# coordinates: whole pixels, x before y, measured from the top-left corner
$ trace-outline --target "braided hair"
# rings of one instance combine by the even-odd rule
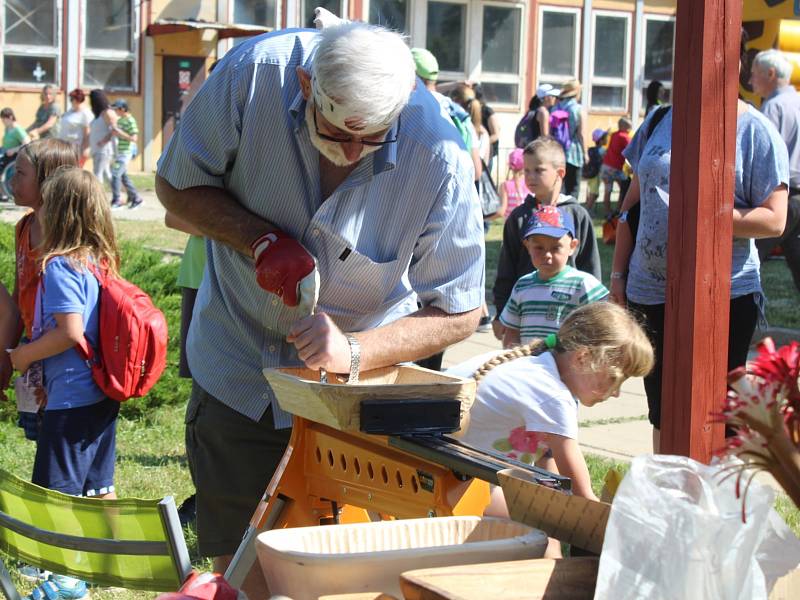
[[[576,309],[567,316],[561,326],[557,336],[551,335],[546,339],[535,339],[528,344],[511,349],[492,358],[479,367],[473,376],[478,384],[494,368],[509,361],[528,356],[537,356],[549,349],[555,353],[574,351],[583,348],[588,350],[590,361],[589,372],[605,371],[619,383],[630,377],[643,376],[650,372],[654,363],[653,348],[643,329],[634,316],[618,305],[610,302],[595,302]]]

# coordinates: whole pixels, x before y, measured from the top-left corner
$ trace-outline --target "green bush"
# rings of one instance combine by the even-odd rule
[[[128,401],[122,405],[122,415],[129,418],[147,418],[160,406],[185,402],[189,394],[191,385],[189,380],[178,377],[180,314],[181,299],[180,290],[176,283],[178,260],[166,260],[161,253],[144,249],[132,242],[122,242],[120,250],[122,261],[122,275],[148,293],[156,304],[164,313],[168,323],[169,335],[167,366],[159,381],[146,397]],[[0,224],[0,280],[10,291],[13,287],[14,277],[14,226]],[[13,403],[0,403],[0,419],[8,420],[16,419],[16,411]]]

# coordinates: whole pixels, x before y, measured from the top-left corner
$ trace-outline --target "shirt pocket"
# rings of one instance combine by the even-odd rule
[[[340,244],[325,244],[329,247],[325,253],[325,260],[320,262],[321,291],[319,302],[324,309],[336,314],[347,315],[370,313],[381,310],[386,304],[388,299],[392,298],[404,272],[397,259],[379,262],[343,243]]]

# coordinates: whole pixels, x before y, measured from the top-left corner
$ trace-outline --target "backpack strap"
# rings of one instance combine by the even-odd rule
[[[84,334],[83,339],[76,344],[75,348],[78,354],[82,359],[91,363],[94,361],[94,352],[88,339]],[[87,263],[87,268],[97,280],[100,287],[104,286],[105,276],[97,266],[95,263],[90,260]],[[98,292],[98,300],[99,298],[99,290]]]

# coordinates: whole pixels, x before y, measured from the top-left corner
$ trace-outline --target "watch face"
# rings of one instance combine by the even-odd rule
[[[619,216],[618,222],[627,222],[628,212],[629,211],[622,211]]]

